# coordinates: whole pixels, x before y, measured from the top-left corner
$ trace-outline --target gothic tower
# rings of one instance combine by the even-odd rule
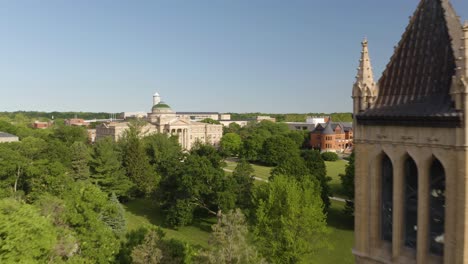
[[[468,124],[466,120],[468,112],[468,25],[462,25],[449,0],[421,0],[379,81],[374,85],[366,41],[363,42],[363,49],[356,83],[353,88],[354,114],[355,172],[355,246],[353,250],[357,263],[436,263],[455,264],[468,263]]]

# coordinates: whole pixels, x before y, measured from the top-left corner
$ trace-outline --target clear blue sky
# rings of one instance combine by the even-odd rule
[[[78,1],[50,0],[2,0],[0,6],[0,111],[31,110],[52,111],[150,111],[153,92],[160,92],[164,100],[177,111],[264,112],[284,113],[289,112],[328,112],[351,111],[352,104],[350,96],[360,52],[360,42],[364,36],[368,36],[375,75],[379,77],[417,4],[418,0],[323,0],[172,0],[160,1],[82,0]],[[468,0],[451,0],[462,20],[468,20]]]

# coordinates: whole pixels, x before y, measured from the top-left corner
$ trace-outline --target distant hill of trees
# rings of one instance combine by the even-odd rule
[[[67,119],[76,117],[86,119],[102,119],[109,118],[111,113],[101,112],[93,113],[95,112],[60,112],[56,111],[52,112],[24,111],[17,111],[13,112],[0,112],[0,118],[6,118],[10,120],[14,120],[26,118],[27,119],[48,120],[53,118],[56,119]],[[305,122],[306,118],[310,116],[331,116],[332,120],[338,122],[353,122],[352,113],[302,113],[275,114],[269,113],[262,113],[259,112],[255,113],[229,113],[232,120],[252,120],[259,116],[270,116],[276,118],[277,122]]]
[[[296,113],[280,114],[262,113],[256,112],[258,113],[231,113],[231,120],[247,120],[254,119],[258,116],[268,116],[276,118],[276,122],[305,122],[307,117],[312,116],[331,116],[332,120],[336,122],[353,122],[352,113],[333,113],[329,114],[325,113]]]
[[[68,119],[78,117],[76,118],[91,119],[102,119],[109,118],[110,113],[100,112],[96,113],[90,112],[60,112],[56,111],[52,112],[27,111],[16,111],[14,112],[0,112],[0,118],[4,118],[12,120],[21,119],[23,118],[28,119],[34,119],[41,120],[48,119],[46,120],[53,119]]]

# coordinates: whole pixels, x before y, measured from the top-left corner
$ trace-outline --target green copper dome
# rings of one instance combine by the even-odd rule
[[[153,106],[152,109],[171,109],[171,107],[167,104],[166,103],[161,101],[161,102]]]

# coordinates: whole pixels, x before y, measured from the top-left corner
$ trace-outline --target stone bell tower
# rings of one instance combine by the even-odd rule
[[[353,251],[357,264],[403,263],[420,264],[433,263],[456,264],[468,263],[468,40],[468,23],[462,24],[449,0],[421,0],[379,81],[374,86],[366,42],[364,40],[357,80],[353,87],[354,115],[355,179],[355,245]]]

